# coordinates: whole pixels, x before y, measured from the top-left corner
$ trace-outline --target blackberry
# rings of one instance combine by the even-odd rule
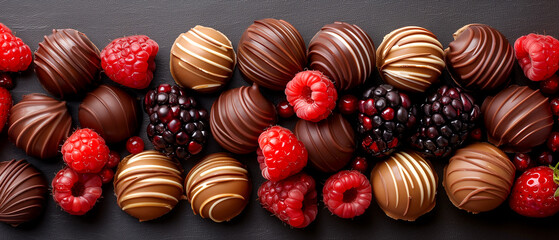
[[[200,153],[208,138],[208,119],[209,115],[207,110],[197,104],[196,100],[192,97],[187,95],[185,91],[177,86],[172,86],[168,84],[161,84],[157,88],[147,92],[144,101],[144,110],[149,116],[150,122],[147,127],[147,134],[155,149],[166,154],[171,157],[181,159],[187,159],[191,156]]]
[[[360,148],[369,155],[375,157],[381,157],[389,155],[400,145],[404,133],[415,125],[417,111],[416,107],[412,105],[409,97],[405,94],[400,92],[391,85],[384,84],[379,86],[370,88],[363,93],[363,97],[359,104],[358,125],[357,129],[360,140]]]
[[[430,95],[420,107],[421,116],[415,134],[410,138],[412,146],[426,157],[442,158],[447,156],[455,149],[461,146],[464,141],[468,138],[470,132],[475,128],[477,120],[480,115],[480,109],[471,95],[462,92],[461,88],[452,88],[447,86],[443,86]]]

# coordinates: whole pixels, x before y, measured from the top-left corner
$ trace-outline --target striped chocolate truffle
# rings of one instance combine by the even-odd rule
[[[222,88],[223,85],[227,83],[233,74],[236,63],[236,56],[232,45],[228,38],[220,32],[212,28],[197,25],[186,33],[182,33],[175,41],[171,49],[170,71],[175,81],[178,85],[204,93],[214,92]]]

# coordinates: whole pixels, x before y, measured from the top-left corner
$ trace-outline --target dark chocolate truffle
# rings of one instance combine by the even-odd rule
[[[304,41],[301,35],[292,25],[285,21],[267,18],[269,19],[256,20],[242,35],[238,47],[238,54],[239,68],[246,81],[256,83],[261,86],[273,90],[284,90],[287,83],[299,72],[306,66],[306,49]]]
[[[88,94],[80,105],[78,115],[81,127],[86,128],[91,128],[101,135],[107,142],[112,143],[123,141],[133,135],[139,125],[139,107],[136,99],[131,96],[124,91],[116,87],[107,85],[102,85]]]
[[[464,88],[471,90],[494,90],[506,83],[514,64],[515,59],[513,49],[503,34],[488,25],[480,24],[469,24],[459,29],[453,34],[454,40],[445,51],[446,61],[447,66],[455,82]]]
[[[16,226],[20,224],[34,219],[42,213],[45,204],[47,189],[47,183],[42,173],[24,160],[12,160],[10,161],[0,162],[0,221],[6,223]]]
[[[342,22],[337,22],[325,25],[312,39],[309,45],[308,54],[311,69],[320,71],[330,78],[335,84],[337,90],[346,90],[355,87],[364,83],[374,70],[375,66],[375,53],[374,44],[369,35],[357,26]]]
[[[552,130],[553,126],[553,117],[548,99],[541,94],[538,90],[533,90],[526,86],[522,86],[513,85],[503,90],[493,97],[487,97],[482,106],[482,111],[487,132],[488,141],[498,147],[508,152],[528,152],[534,147],[546,142],[548,137]]]
[[[213,136],[220,145],[229,151],[239,154],[244,154],[252,152],[256,150],[258,146],[258,137],[266,128],[276,123],[277,119],[276,112],[274,105],[261,94],[257,85],[255,84],[251,87],[244,86],[239,88],[231,89],[222,93],[212,106],[210,114],[210,125]]]
[[[73,29],[63,29],[59,30],[53,30],[52,34],[44,37],[44,41],[39,44],[39,47],[35,53],[35,71],[43,87],[53,95],[60,98],[65,98],[71,95],[75,96],[86,91],[99,81],[99,71],[101,67],[100,53],[96,46],[87,38],[85,34]]]
[[[355,147],[354,132],[352,127],[346,119],[341,114],[334,114],[327,118],[317,123],[306,121],[302,119],[297,122],[294,132],[298,139],[303,143],[307,150],[309,155],[309,159],[313,167],[323,172],[335,172],[341,169],[351,160]]]
[[[18,148],[23,149],[27,155],[43,159],[54,157],[59,153],[59,146],[69,135],[72,120],[66,106],[66,102],[57,100],[48,96],[42,94],[32,93],[34,94],[25,95],[19,103],[12,107],[10,111],[8,135]]]

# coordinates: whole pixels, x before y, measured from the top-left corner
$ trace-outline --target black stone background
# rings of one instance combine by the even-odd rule
[[[0,21],[8,26],[35,51],[45,35],[50,34],[53,28],[73,28],[83,32],[101,49],[113,39],[129,35],[144,34],[155,40],[161,47],[156,59],[157,67],[151,88],[160,83],[174,83],[169,71],[169,51],[176,37],[198,24],[214,28],[226,34],[236,49],[241,35],[254,20],[265,18],[280,18],[288,21],[298,29],[307,43],[323,25],[336,21],[346,21],[360,26],[373,38],[375,46],[379,46],[384,35],[397,28],[409,25],[423,26],[436,34],[445,48],[452,39],[452,33],[467,23],[487,23],[503,33],[512,44],[518,37],[532,32],[549,34],[559,38],[559,2],[553,0],[547,1],[341,1],[334,0],[316,1],[230,1],[226,0],[206,1],[88,1],[10,1],[0,0]],[[254,154],[236,156],[248,166],[254,186],[249,204],[244,212],[230,222],[219,224],[193,215],[188,202],[182,200],[174,210],[157,220],[141,223],[118,208],[111,184],[104,186],[103,196],[86,216],[72,216],[62,211],[49,196],[45,212],[39,219],[16,228],[0,223],[0,239],[176,239],[191,238],[214,239],[303,239],[307,238],[328,239],[408,239],[412,238],[429,239],[504,239],[555,238],[559,216],[542,219],[531,219],[519,216],[505,204],[492,212],[475,215],[459,210],[452,205],[439,181],[437,204],[433,211],[414,222],[395,221],[387,217],[374,201],[365,214],[352,220],[341,219],[330,214],[320,202],[317,220],[305,229],[292,229],[260,207],[255,193],[262,181]],[[29,157],[8,140],[4,130],[0,137],[0,161],[25,158],[43,172],[50,181],[63,165],[61,158],[48,161]],[[15,104],[26,94],[45,91],[40,85],[31,67],[17,78],[17,87],[11,91]],[[195,95],[208,110],[220,93],[208,95]],[[227,89],[248,85],[237,70]],[[77,127],[77,109],[81,99],[67,102],[73,118],[73,128]],[[202,155],[224,150],[212,138]],[[144,132],[149,118],[145,114],[139,133],[146,143],[146,149],[152,148]],[[517,65],[511,77],[515,82],[528,83]],[[277,103],[284,94],[263,90],[264,95]],[[444,161],[433,161],[441,181]],[[201,158],[198,157],[182,163],[187,171]],[[327,176],[313,173],[317,179],[319,192]],[[122,144],[109,147],[120,151],[123,157],[127,152]],[[280,125],[292,128],[296,120],[280,121]],[[141,91],[126,89],[141,99],[147,90]],[[376,71],[368,84],[380,81]],[[103,82],[114,84],[103,75]],[[442,81],[450,81],[446,74]]]

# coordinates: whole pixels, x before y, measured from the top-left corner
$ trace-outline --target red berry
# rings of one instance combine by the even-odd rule
[[[112,169],[118,166],[119,162],[120,164],[121,157],[119,153],[115,151],[110,151],[109,156],[109,158],[106,165],[105,164],[105,168],[108,168]]]
[[[73,215],[83,215],[93,208],[97,200],[102,194],[102,178],[96,174],[87,174],[89,173],[81,174],[70,168],[66,167],[58,172],[52,182],[52,192],[55,202],[65,211]]]
[[[533,81],[542,81],[552,76],[559,68],[559,41],[551,36],[534,34],[530,34],[516,39],[514,46],[516,57],[526,76]]]
[[[316,122],[326,118],[332,111],[335,107],[337,98],[337,93],[334,84],[324,75],[318,71],[307,70],[307,71],[300,72],[286,85],[285,93],[287,97],[287,101],[294,107],[294,110],[298,117],[305,120]]]
[[[558,149],[559,151],[559,132],[552,132],[549,137],[547,143],[548,149],[552,151],[553,152],[557,152]]]
[[[351,218],[363,214],[369,206],[372,199],[372,190],[370,182],[365,175],[357,171],[351,171],[345,170],[333,175],[327,179],[323,189],[323,201],[330,211],[334,214],[342,218]]]
[[[136,154],[142,152],[144,149],[144,142],[141,137],[136,136],[132,136],[134,137],[129,138],[126,144],[126,150],[132,154]]]
[[[7,26],[2,23],[0,23],[0,33],[8,33],[12,34],[12,32]]]
[[[260,135],[258,139],[259,147],[257,151],[257,157],[263,177],[269,180],[274,181],[282,180],[299,172],[306,166],[308,158],[308,154],[306,149],[302,142],[297,139],[295,135],[288,129],[278,126],[274,126],[269,128]]]
[[[155,64],[154,59],[158,52],[159,48],[157,43],[145,35],[136,35],[115,39],[101,51],[101,65],[107,76],[114,81],[125,86],[138,89],[142,89],[148,87],[153,77],[153,72],[155,69]]]
[[[303,228],[309,225],[316,217],[318,211],[317,206],[317,193],[315,187],[315,182],[313,178],[303,172],[280,181],[267,181],[261,185],[258,191],[258,199],[263,207],[284,222],[295,228]]]
[[[85,128],[76,130],[64,143],[61,150],[63,157],[63,159],[69,167],[79,173],[99,173],[109,160],[109,149],[106,145],[104,139],[93,130]]]
[[[277,108],[276,106],[279,116],[283,118],[289,118],[295,114],[293,107],[286,101],[280,101],[282,102],[278,103]]]
[[[512,210],[513,210],[521,215],[529,217],[546,217],[554,215],[559,211],[559,198],[557,190],[558,186],[557,179],[559,179],[559,172],[556,168],[552,168],[545,166],[538,166],[525,171],[516,181],[512,189],[509,204]]]
[[[522,153],[516,153],[514,158],[513,161],[517,171],[522,172],[529,168],[532,165],[530,156],[528,154]]]
[[[357,111],[359,103],[358,98],[353,95],[348,94],[341,97],[340,102],[338,106],[340,112],[347,115],[352,114],[356,111]]]
[[[362,157],[355,157],[352,161],[350,165],[352,170],[356,170],[362,173],[363,173],[367,170],[368,166],[368,164],[366,158]]]
[[[472,131],[470,134],[471,139],[475,141],[480,141],[482,137],[482,132],[480,128],[477,128],[473,130]]]
[[[103,185],[104,184],[110,183],[113,179],[114,175],[114,171],[112,169],[108,168],[104,168],[99,172],[99,176],[101,177]]]
[[[0,72],[0,87],[4,88],[8,90],[10,90],[14,88],[14,84],[12,79],[10,75],[8,73]]]
[[[559,116],[559,98],[554,98],[554,99],[550,101],[551,108],[552,112],[555,116]]]
[[[23,42],[19,37],[15,37],[11,31],[6,26],[2,24],[0,32],[0,71],[13,72],[17,72],[26,70],[30,64],[33,59],[32,53],[28,45]]]
[[[8,90],[5,89],[0,87],[0,131],[1,133],[4,126],[5,126],[8,119],[9,113],[12,106],[12,98]]]
[[[543,151],[538,157],[538,163],[541,165],[549,166],[550,165],[553,163],[553,155],[546,151]]]
[[[540,81],[540,88],[543,93],[548,94],[555,94],[559,89],[559,76],[555,74],[550,77],[542,81]]]

